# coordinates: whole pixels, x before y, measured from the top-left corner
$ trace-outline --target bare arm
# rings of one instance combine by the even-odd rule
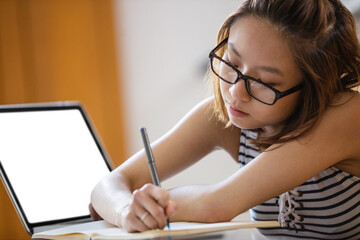
[[[92,204],[97,213],[103,218],[111,223],[124,227],[129,231],[142,231],[151,228],[165,226],[166,215],[172,215],[176,208],[173,202],[169,201],[170,197],[168,190],[158,188],[152,185],[145,184],[152,182],[146,161],[146,157],[143,150],[137,153],[97,184],[92,193]],[[174,175],[202,158],[207,154],[217,148],[222,148],[229,152],[234,159],[237,158],[239,143],[240,130],[236,128],[230,128],[224,129],[224,125],[218,121],[214,115],[210,106],[212,99],[207,99],[193,109],[172,129],[164,136],[155,142],[152,146],[153,153],[156,160],[156,165],[159,175],[161,181]],[[145,218],[145,225],[138,220],[148,211],[151,216]]]
[[[350,106],[346,103],[342,106],[331,108],[326,113],[321,121],[310,134],[297,140],[289,142],[279,147],[261,154],[249,164],[218,184],[186,186],[175,188],[168,191],[144,184],[151,181],[144,153],[141,151],[126,162],[104,179],[94,190],[92,199],[94,207],[104,219],[114,223],[116,216],[116,211],[126,204],[130,204],[119,223],[129,231],[140,231],[156,227],[149,222],[145,229],[139,220],[142,214],[132,215],[127,213],[136,213],[140,206],[148,211],[152,211],[160,226],[165,226],[166,215],[172,215],[171,221],[197,221],[210,222],[227,221],[250,208],[291,189],[301,184],[330,166],[336,165],[354,159],[353,163],[359,163],[359,143],[353,141],[360,133],[360,127],[354,127],[354,122],[357,123],[360,116],[354,113],[359,105]],[[214,119],[209,117],[213,114],[208,112],[209,100],[195,107],[185,118],[167,134],[153,144],[153,150],[161,180],[171,176],[192,164],[216,148],[223,148],[236,159],[238,154],[239,138],[240,129],[224,129],[222,125]],[[150,202],[149,197],[153,199],[161,199],[155,204],[146,205]],[[171,203],[176,203],[177,213]],[[132,224],[127,228],[126,223]],[[141,189],[136,191],[132,194],[135,189]]]
[[[340,106],[330,108],[325,114],[320,122],[310,134],[297,140],[289,142],[279,147],[261,154],[249,164],[239,170],[234,174],[220,183],[203,186],[185,186],[170,190],[171,198],[178,204],[178,211],[172,220],[176,221],[197,221],[210,222],[227,221],[252,207],[262,203],[291,189],[298,186],[327,168],[334,165],[340,165],[344,162],[352,162],[354,166],[358,166],[360,144],[357,140],[360,133],[358,123],[360,116],[357,112],[358,105],[350,102]],[[347,168],[348,172],[356,175],[360,172],[355,168],[353,169]]]

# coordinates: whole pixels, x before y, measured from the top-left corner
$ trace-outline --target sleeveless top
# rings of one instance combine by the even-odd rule
[[[333,239],[360,239],[360,178],[347,173],[334,167],[330,167],[319,174],[313,177],[301,185],[291,190],[250,209],[250,215],[253,220],[261,221],[276,220],[280,222],[281,227],[275,228],[263,228],[258,230],[263,234],[269,236],[277,236],[277,239],[322,239],[326,240]],[[241,167],[247,164],[259,154],[259,149],[250,143],[250,139],[257,139],[257,132],[250,130],[242,130],[240,140],[239,156],[238,160]]]

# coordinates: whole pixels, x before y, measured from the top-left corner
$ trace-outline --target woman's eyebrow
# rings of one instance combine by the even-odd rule
[[[270,73],[276,74],[282,76],[284,75],[282,71],[281,71],[277,68],[266,66],[256,66],[256,68]]]
[[[236,49],[232,43],[229,43],[227,44],[229,48],[235,55],[241,59],[241,55],[238,53]]]
[[[274,67],[266,66],[257,66],[254,68],[264,71],[275,74],[282,76],[284,75],[282,71],[279,69]],[[229,43],[228,42],[228,47],[231,51],[232,52],[240,59],[242,58],[241,55],[236,49],[233,44]]]

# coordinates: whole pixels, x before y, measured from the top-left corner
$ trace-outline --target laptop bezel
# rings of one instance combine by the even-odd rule
[[[53,102],[45,103],[23,104],[4,105],[0,105],[0,113],[7,112],[20,112],[43,111],[66,110],[78,110],[81,114],[96,144],[101,154],[106,165],[110,172],[113,168],[110,158],[106,152],[105,148],[100,139],[93,124],[92,123],[89,116],[80,102],[70,101],[72,102]],[[28,234],[30,235],[34,234],[34,229],[38,227],[48,226],[65,223],[69,223],[87,219],[91,222],[91,218],[90,214],[68,218],[33,223],[29,222],[13,187],[10,181],[2,164],[0,158],[0,176],[7,192],[16,211],[21,221],[23,226]]]

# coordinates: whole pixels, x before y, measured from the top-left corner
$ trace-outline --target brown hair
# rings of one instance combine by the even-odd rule
[[[243,16],[253,16],[265,20],[277,28],[281,34],[288,42],[296,63],[302,74],[304,87],[296,110],[286,121],[283,129],[274,136],[266,137],[261,137],[254,142],[262,151],[274,143],[283,143],[297,138],[310,131],[330,105],[336,93],[346,91],[359,84],[360,60],[360,48],[356,32],[355,22],[353,16],[339,0],[247,0],[229,16],[219,30],[217,37],[218,44],[229,35],[230,29],[234,22]],[[229,126],[231,125],[220,90],[218,78],[212,73],[212,81],[215,98],[214,107],[218,117]]]

